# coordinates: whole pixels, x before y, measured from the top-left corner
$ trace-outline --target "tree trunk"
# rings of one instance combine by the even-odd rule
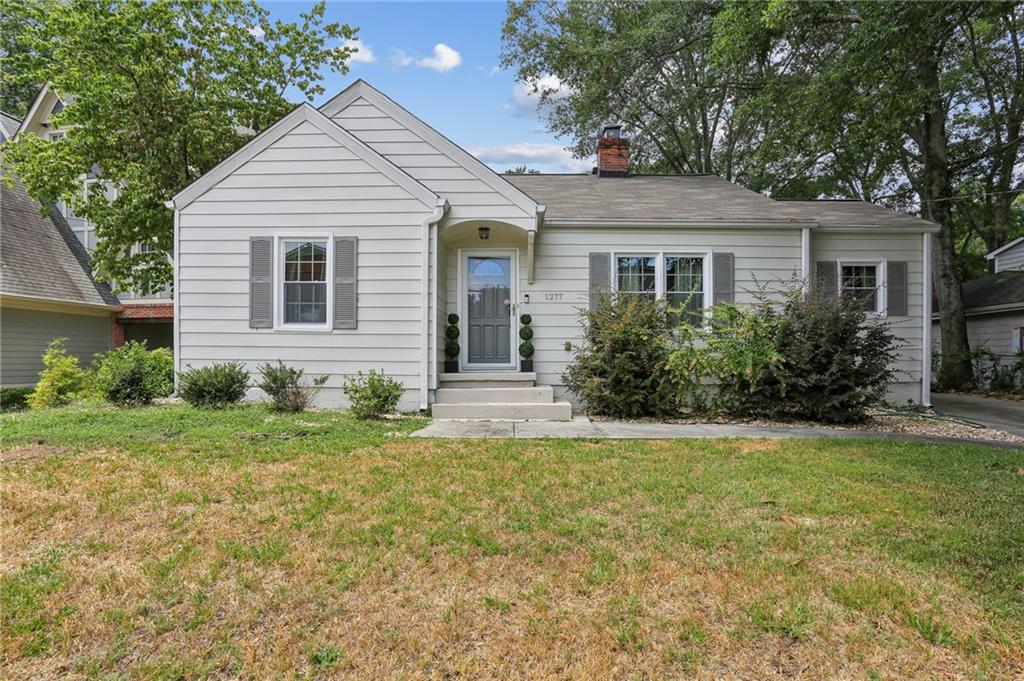
[[[940,315],[941,363],[937,378],[940,388],[962,388],[971,385],[973,375],[960,275],[958,270],[951,201],[952,196],[947,155],[946,117],[939,83],[938,66],[935,61],[927,60],[921,66],[922,83],[932,95],[928,110],[923,117],[921,155],[923,160],[922,207],[924,216],[940,225],[935,252],[935,287]]]

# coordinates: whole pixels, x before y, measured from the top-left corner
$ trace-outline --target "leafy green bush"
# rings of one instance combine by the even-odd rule
[[[780,304],[763,299],[753,306],[719,305],[714,308],[709,329],[686,328],[679,336],[680,344],[668,362],[683,401],[699,412],[704,410],[732,415],[801,418],[830,423],[863,421],[870,406],[883,401],[894,374],[892,366],[899,345],[885,322],[869,318],[860,300],[827,294],[793,291]]]
[[[159,348],[151,351],[147,350],[145,342],[130,341],[104,355],[99,355],[94,361],[93,390],[108,401],[123,406],[136,406],[150,404],[154,399],[170,395],[173,391],[173,355],[167,348]]]
[[[582,312],[583,339],[563,377],[566,387],[585,402],[590,413],[623,418],[670,415],[677,411],[677,387],[666,365],[675,342],[670,331],[671,310],[665,303],[628,295],[616,296],[604,295],[593,309]]]
[[[0,389],[0,413],[18,411],[28,408],[27,398],[33,392],[33,388],[29,387],[9,387]]]
[[[304,370],[286,366],[279,359],[276,366],[268,362],[259,368],[263,379],[257,386],[271,397],[273,408],[278,411],[295,412],[301,412],[308,408],[313,402],[320,389],[328,379],[328,375],[323,375],[313,378],[311,384],[302,384]]]
[[[42,359],[45,366],[34,389],[26,399],[30,408],[39,409],[63,405],[82,397],[87,386],[87,372],[82,369],[77,358],[69,354],[64,346],[65,337],[52,340]]]
[[[395,412],[399,401],[404,391],[402,384],[397,380],[386,376],[383,371],[379,372],[372,370],[365,377],[361,371],[356,376],[346,376],[343,385],[343,391],[350,401],[352,413],[359,418],[375,418]]]
[[[242,400],[249,386],[249,375],[245,366],[238,362],[229,362],[198,368],[189,367],[187,371],[180,374],[178,392],[184,401],[193,406],[208,408],[223,408]]]
[[[450,313],[447,318],[448,325],[445,331],[446,339],[444,349],[445,356],[452,361],[459,356],[461,349],[457,340],[461,334],[458,326],[459,316],[454,313]]]
[[[519,335],[523,342],[518,346],[519,353],[522,358],[528,360],[534,355],[535,349],[531,341],[534,336],[534,332],[531,326],[532,320],[532,316],[528,314],[523,314],[520,318],[521,327],[519,331]]]

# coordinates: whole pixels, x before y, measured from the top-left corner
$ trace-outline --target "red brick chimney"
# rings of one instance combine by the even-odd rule
[[[626,177],[629,172],[629,155],[630,143],[628,139],[621,136],[621,126],[613,125],[605,127],[597,143],[597,176],[602,177]]]

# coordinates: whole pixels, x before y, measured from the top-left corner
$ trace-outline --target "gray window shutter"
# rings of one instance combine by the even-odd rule
[[[907,261],[888,261],[887,266],[887,315],[892,316],[907,316],[908,310]]]
[[[594,309],[600,300],[601,295],[610,291],[610,270],[611,272],[610,253],[589,253],[589,305],[590,309]]]
[[[273,270],[272,263],[273,237],[251,237],[250,242],[250,280],[249,303],[249,328],[273,328]]]
[[[725,303],[734,303],[735,295],[734,254],[730,252],[717,252],[713,254],[712,267],[712,304]]]
[[[838,293],[838,263],[835,261],[818,261],[816,265],[816,282],[822,292]]]
[[[335,253],[334,260],[334,306],[333,329],[357,329],[357,237],[335,237],[334,244]]]

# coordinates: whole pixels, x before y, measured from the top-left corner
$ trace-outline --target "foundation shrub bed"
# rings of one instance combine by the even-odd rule
[[[197,368],[190,367],[179,376],[179,395],[187,403],[193,406],[207,408],[223,408],[239,402],[243,399],[249,386],[249,374],[244,365],[238,362],[228,362]]]
[[[96,358],[94,362],[92,385],[94,392],[108,401],[119,406],[137,406],[149,404],[155,399],[169,396],[173,391],[173,354],[163,347],[149,351],[144,342],[128,341],[124,345]]]
[[[567,386],[586,403],[591,413],[622,418],[689,414],[805,419],[829,423],[847,423],[865,420],[868,408],[885,400],[887,387],[896,376],[892,367],[899,345],[887,322],[868,315],[861,300],[794,289],[775,301],[760,293],[754,305],[719,304],[709,311],[701,325],[693,325],[662,302],[630,296],[608,296],[583,315],[584,339],[564,377]]]
[[[320,390],[328,379],[327,375],[314,376],[307,382],[303,382],[304,370],[285,365],[282,361],[278,360],[277,364],[265,363],[260,369],[262,380],[257,386],[270,396],[274,410],[288,412],[300,412],[310,408]]]

